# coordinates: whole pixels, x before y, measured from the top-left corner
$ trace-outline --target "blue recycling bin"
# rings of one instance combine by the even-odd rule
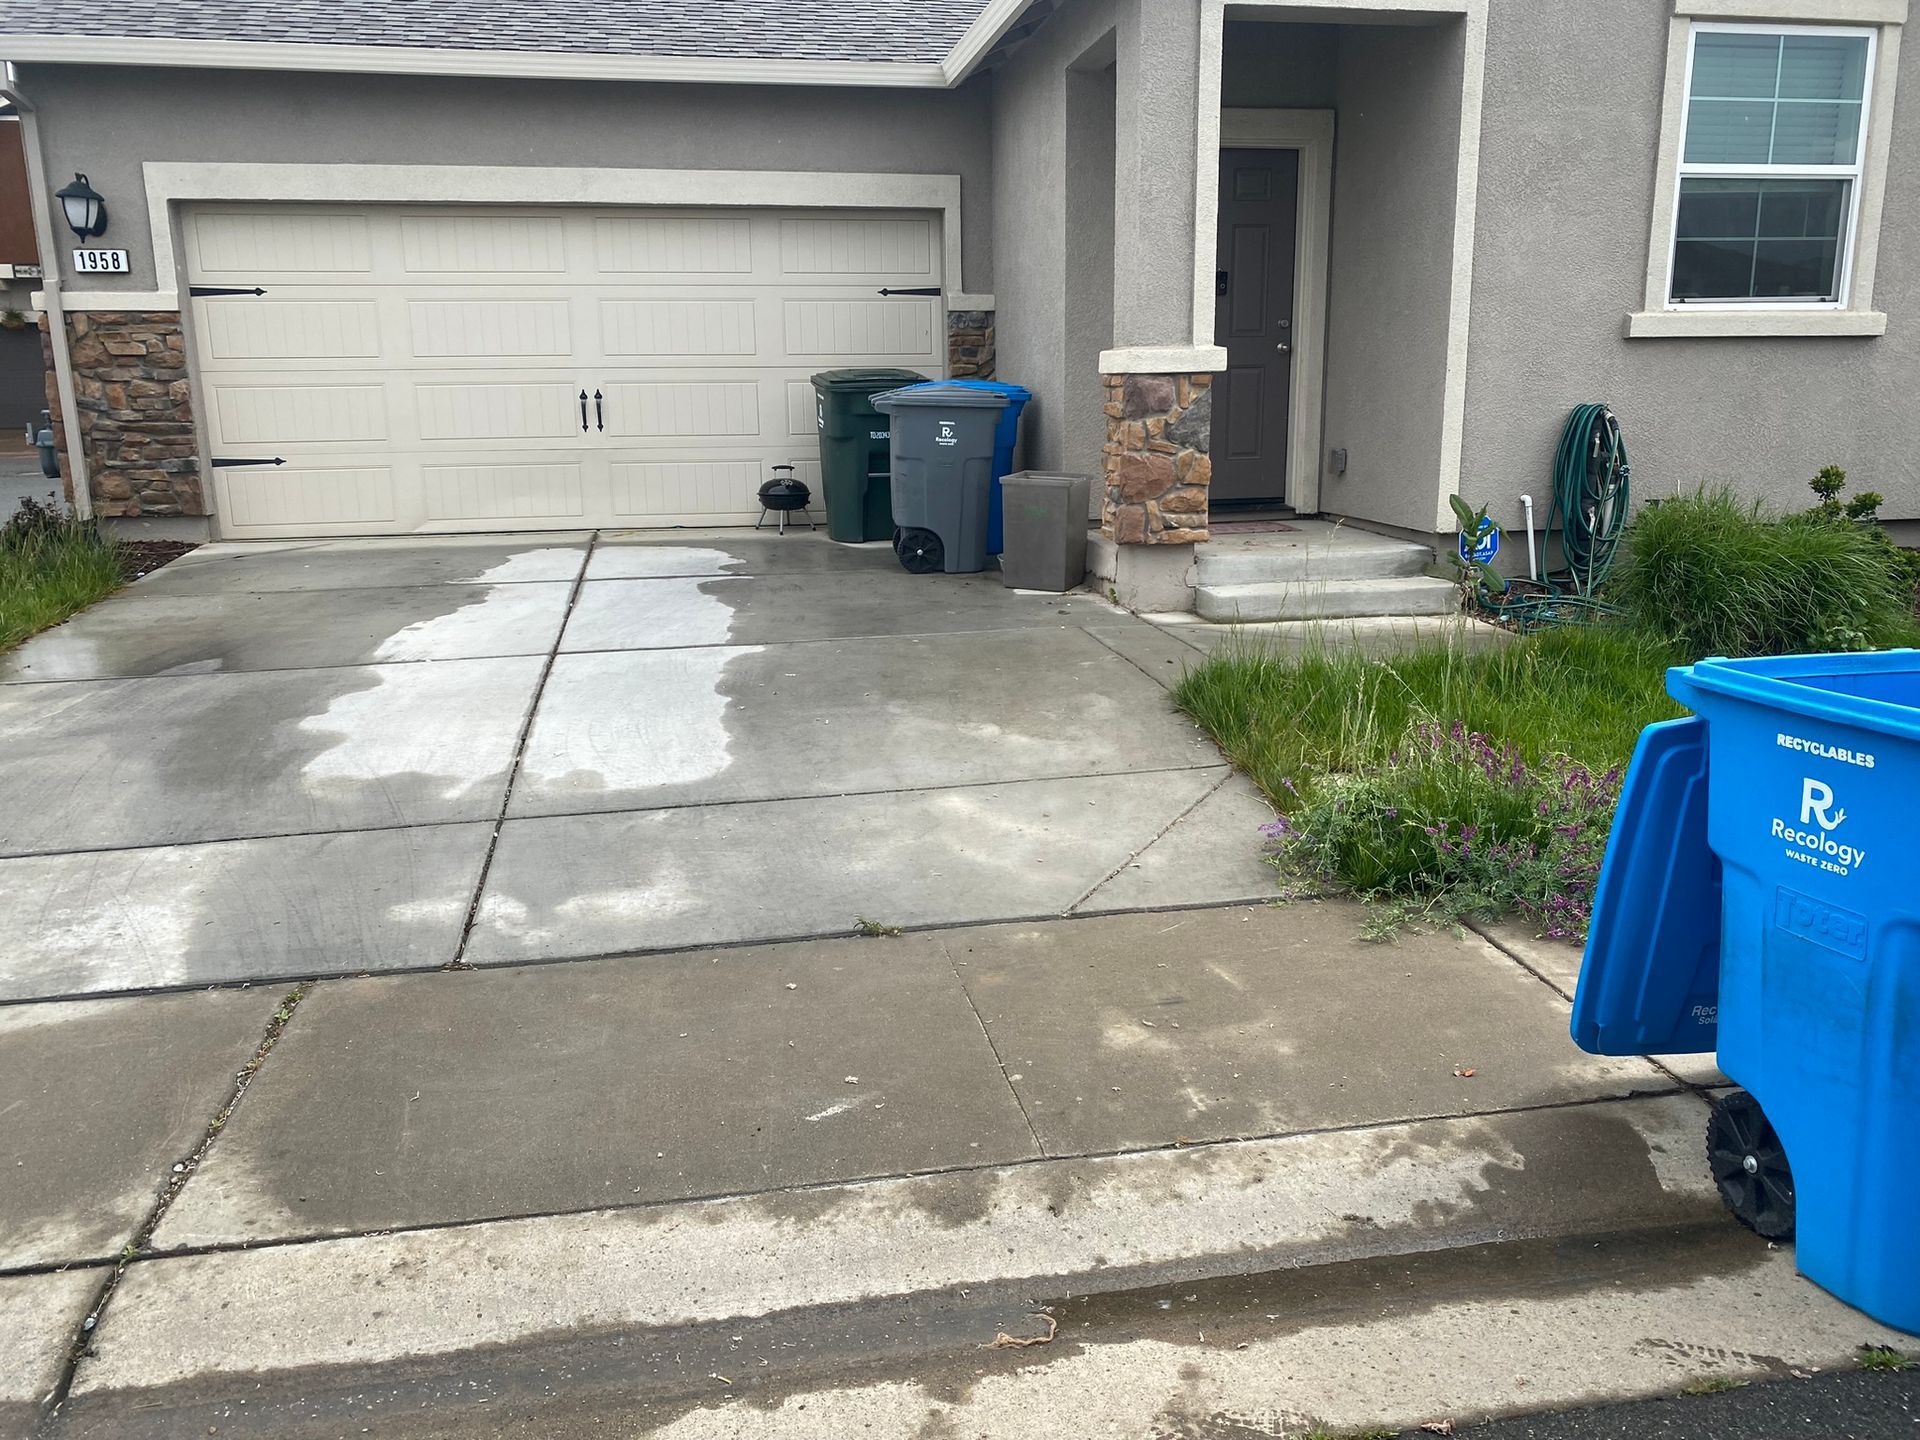
[[[1602,1055],[1717,1051],[1719,1067],[1743,1089],[1718,1101],[1709,1130],[1709,1162],[1732,1210],[1766,1236],[1796,1236],[1798,1268],[1810,1279],[1884,1323],[1920,1334],[1920,984],[1920,650],[1709,661],[1669,671],[1668,689],[1695,717],[1650,727],[1641,737],[1614,824],[1575,1005],[1572,1035],[1583,1048]]]
[[[1022,386],[1003,382],[978,380],[928,381],[930,386],[979,390],[1004,396],[1007,402],[1001,414],[995,437],[986,537],[986,554],[999,555],[1004,549],[1004,530],[1002,480],[1013,470],[1022,410],[1032,397],[1031,391]]]

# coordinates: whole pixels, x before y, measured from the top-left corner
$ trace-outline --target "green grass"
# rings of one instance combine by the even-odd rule
[[[1487,651],[1431,647],[1377,660],[1321,643],[1294,657],[1248,645],[1230,646],[1188,674],[1175,693],[1176,704],[1196,719],[1284,813],[1323,776],[1378,771],[1400,747],[1414,723],[1428,721],[1485,734],[1497,746],[1513,745],[1532,763],[1563,755],[1598,771],[1625,764],[1644,725],[1686,713],[1664,694],[1664,670],[1677,659],[1671,648],[1623,627],[1585,626],[1542,632]]]
[[[28,523],[12,522],[0,530],[0,652],[11,648],[32,635],[58,623],[118,589],[124,580],[115,548],[92,524],[66,518],[30,518]]]

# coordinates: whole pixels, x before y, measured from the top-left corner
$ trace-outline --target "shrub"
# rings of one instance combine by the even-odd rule
[[[1292,876],[1334,879],[1376,907],[1375,934],[1411,918],[1453,920],[1472,914],[1522,913],[1555,939],[1585,935],[1621,781],[1619,767],[1599,774],[1565,757],[1530,764],[1516,745],[1498,746],[1482,733],[1424,722],[1413,727],[1403,747],[1378,771],[1323,778],[1288,815],[1265,827],[1274,864]]]
[[[1676,641],[1689,659],[1712,655],[1745,656],[1875,648],[1904,641],[1912,633],[1912,607],[1899,556],[1877,527],[1850,521],[1825,490],[1822,501],[1840,511],[1837,518],[1821,506],[1806,514],[1780,517],[1721,490],[1670,500],[1642,511],[1629,530],[1626,557],[1614,580],[1612,595],[1638,626]]]

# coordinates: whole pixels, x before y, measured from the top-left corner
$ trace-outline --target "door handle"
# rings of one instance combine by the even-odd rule
[[[596,418],[596,428],[604,432],[604,413],[603,394],[597,388],[593,395]]]
[[[588,429],[588,394],[583,388],[579,393],[579,398],[581,417],[581,427],[584,434]]]

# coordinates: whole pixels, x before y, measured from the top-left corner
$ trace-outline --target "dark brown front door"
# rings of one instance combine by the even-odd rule
[[[1216,290],[1216,342],[1227,349],[1227,369],[1213,384],[1211,500],[1215,502],[1283,501],[1285,497],[1292,365],[1299,154],[1294,150],[1226,149],[1221,152]]]

